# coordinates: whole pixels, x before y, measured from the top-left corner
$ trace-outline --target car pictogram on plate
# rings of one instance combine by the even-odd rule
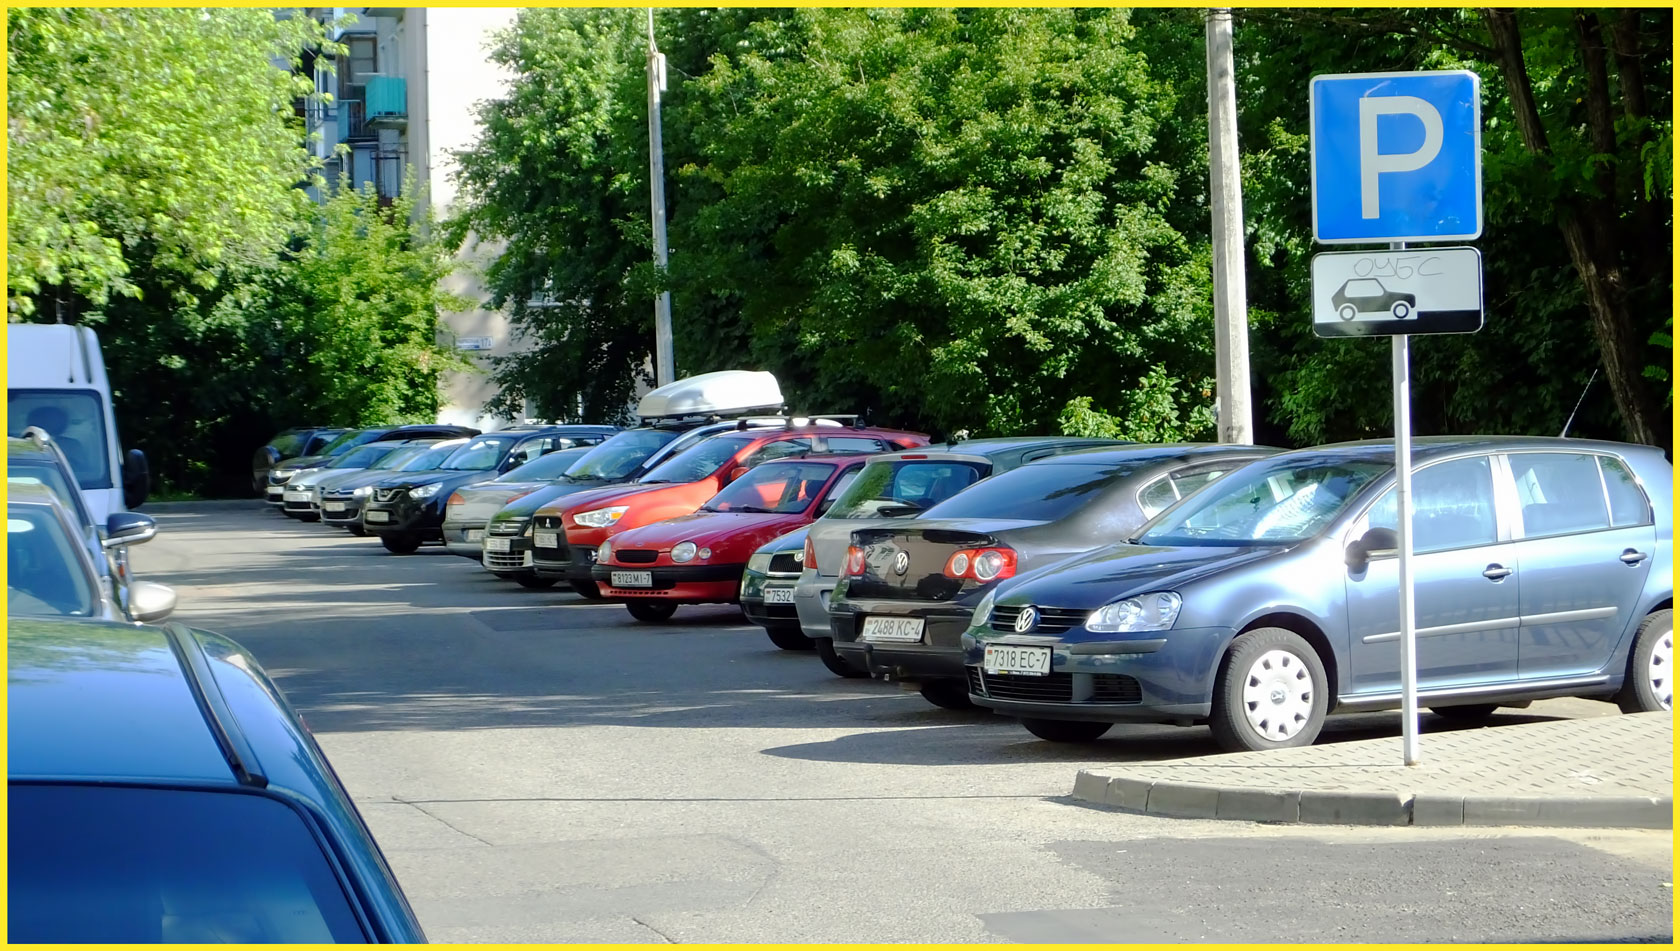
[[[1408,293],[1388,290],[1376,279],[1353,278],[1347,281],[1332,294],[1331,302],[1337,313],[1345,321],[1351,321],[1359,314],[1387,313],[1398,319],[1403,319],[1411,315],[1416,306],[1416,295]]]

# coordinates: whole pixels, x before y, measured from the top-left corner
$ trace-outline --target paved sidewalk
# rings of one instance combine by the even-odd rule
[[[1673,714],[1652,713],[1471,729],[1423,736],[1420,765],[1402,766],[1400,737],[1327,744],[1279,751],[1230,754],[1130,764],[1078,772],[1072,796],[1093,803],[1164,816],[1326,824],[1617,827],[1672,829]]]

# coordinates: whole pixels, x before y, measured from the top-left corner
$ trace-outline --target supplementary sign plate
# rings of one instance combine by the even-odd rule
[[[1468,247],[1439,247],[1386,251],[1319,253],[1312,258],[1313,328],[1319,337],[1350,337],[1478,332],[1483,323],[1482,267],[1479,250]]]

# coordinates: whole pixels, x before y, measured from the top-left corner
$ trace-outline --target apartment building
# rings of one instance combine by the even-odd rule
[[[347,48],[333,71],[308,61],[318,92],[330,94],[332,99],[305,106],[313,151],[325,162],[327,179],[334,182],[346,171],[357,188],[370,183],[382,196],[395,197],[410,171],[439,217],[448,215],[455,197],[450,154],[473,143],[479,130],[472,105],[503,94],[509,76],[488,60],[486,49],[494,32],[512,25],[519,11],[513,8],[312,8],[309,13],[329,23],[341,23],[348,12],[355,20],[337,27],[333,38]],[[490,359],[512,351],[512,328],[505,313],[476,308],[444,317],[452,343],[482,368],[482,372],[459,373],[446,380],[438,421],[492,429],[510,422],[486,415],[482,408],[498,392],[489,375]],[[494,248],[480,248],[468,241],[448,289],[480,303],[487,297],[478,275]],[[347,147],[348,155],[337,154],[340,143]]]

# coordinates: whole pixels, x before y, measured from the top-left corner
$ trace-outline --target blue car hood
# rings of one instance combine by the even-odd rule
[[[999,604],[1034,604],[1075,609],[1093,609],[1118,598],[1162,590],[1170,590],[1268,557],[1285,549],[1275,546],[1214,547],[1210,546],[1167,547],[1121,544],[1095,550],[1026,574],[999,589]]]

